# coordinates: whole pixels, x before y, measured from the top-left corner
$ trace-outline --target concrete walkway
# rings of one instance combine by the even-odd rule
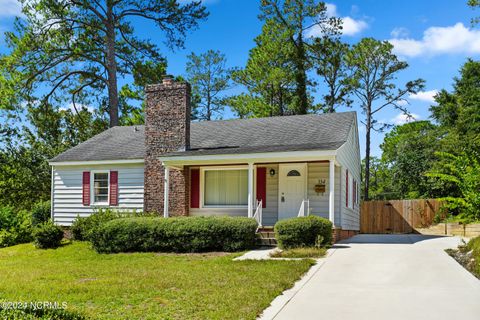
[[[460,243],[460,238],[413,235],[359,235],[336,245],[321,265],[308,277],[298,291],[289,294],[289,299],[285,302],[285,295],[277,298],[269,309],[265,310],[263,319],[323,319],[390,320],[399,319],[440,320],[447,319],[476,320],[480,319],[480,281],[468,272],[444,252],[444,248],[454,248]],[[279,306],[282,298],[284,302]]]

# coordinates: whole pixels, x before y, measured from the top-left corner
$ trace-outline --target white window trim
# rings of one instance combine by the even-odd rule
[[[248,166],[210,166],[208,167],[200,167],[200,209],[212,209],[216,208],[231,209],[248,209],[248,205],[205,205],[204,192],[205,171],[209,171],[232,170],[246,170],[248,173]],[[255,179],[255,171],[254,173],[254,181]],[[255,187],[255,180],[254,185]]]
[[[91,171],[90,172],[90,189],[91,196],[90,198],[92,207],[93,206],[109,206],[110,204],[110,171],[108,170],[93,170]],[[94,190],[95,192],[94,183],[94,177],[96,173],[107,173],[108,179],[108,183],[107,181],[108,186],[108,190],[107,195],[108,195],[107,200],[106,202],[95,202],[95,195]]]

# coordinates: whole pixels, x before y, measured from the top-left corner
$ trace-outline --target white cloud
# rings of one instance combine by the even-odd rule
[[[404,114],[404,113],[400,113],[392,119],[392,122],[396,125],[401,125],[406,123],[415,121],[420,119],[421,118],[419,115],[412,113],[410,117]]]
[[[21,7],[20,3],[16,0],[0,0],[0,17],[4,17],[19,16],[21,15]]]
[[[368,23],[363,20],[357,20],[349,16],[341,17],[343,23],[342,28],[343,26],[342,33],[344,36],[353,36],[363,31],[368,27]],[[331,3],[326,3],[326,13],[328,17],[340,17],[339,13],[338,13],[336,5]],[[307,36],[314,37],[321,36],[322,32],[318,26],[315,26],[308,31]]]
[[[409,31],[407,28],[401,27],[395,27],[391,32],[391,36],[394,38],[405,38],[409,36]]]
[[[91,106],[86,105],[77,103],[78,104],[75,104],[77,110],[80,111],[84,108],[88,110],[90,112],[94,112],[94,108]],[[73,112],[75,112],[75,109],[73,103],[71,103],[67,105],[59,108],[60,110],[65,111],[70,110]]]
[[[431,27],[425,30],[421,40],[417,40],[403,36],[395,37],[392,32],[393,38],[389,40],[394,46],[394,50],[397,54],[409,57],[414,57],[422,55],[432,56],[434,55],[459,53],[470,54],[480,54],[480,30],[473,30],[468,28],[461,23],[454,24],[456,25],[445,27]]]
[[[326,12],[328,17],[333,17],[338,16],[337,9],[336,5],[331,3],[326,3]]]
[[[342,34],[348,36],[353,36],[361,32],[366,29],[368,25],[365,21],[361,20],[356,20],[352,18],[347,16],[342,18],[343,22],[343,25]]]
[[[416,94],[411,94],[409,95],[409,99],[421,101],[431,103],[435,103],[435,101],[434,97],[438,92],[439,91],[435,89],[433,90],[425,91],[421,91]]]

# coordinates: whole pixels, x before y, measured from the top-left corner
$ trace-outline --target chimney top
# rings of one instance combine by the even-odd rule
[[[172,75],[164,75],[162,79],[162,84],[167,85],[173,84],[174,83],[174,79]]]

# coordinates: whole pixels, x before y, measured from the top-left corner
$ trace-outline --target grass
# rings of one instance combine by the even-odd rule
[[[480,235],[479,237],[473,238],[466,244],[463,244],[458,247],[458,249],[446,249],[445,251],[451,256],[459,263],[474,275],[480,279]]]
[[[470,252],[470,250],[472,255],[471,257],[475,260],[471,262],[470,271],[475,274],[479,279],[480,277],[480,236],[475,238],[474,238],[469,241],[466,246],[465,251]]]
[[[26,244],[0,249],[0,301],[49,301],[68,302],[67,310],[80,313],[94,319],[253,319],[267,307],[274,298],[300,278],[314,262],[310,260],[294,261],[231,261],[237,254],[167,254],[145,253],[119,254],[106,255],[97,253],[91,249],[88,243],[74,242],[56,249],[42,250],[34,248],[33,244]]]
[[[327,250],[326,248],[308,247],[304,247],[300,248],[294,248],[281,251],[275,251],[270,254],[271,257],[278,258],[319,258],[325,256]]]

